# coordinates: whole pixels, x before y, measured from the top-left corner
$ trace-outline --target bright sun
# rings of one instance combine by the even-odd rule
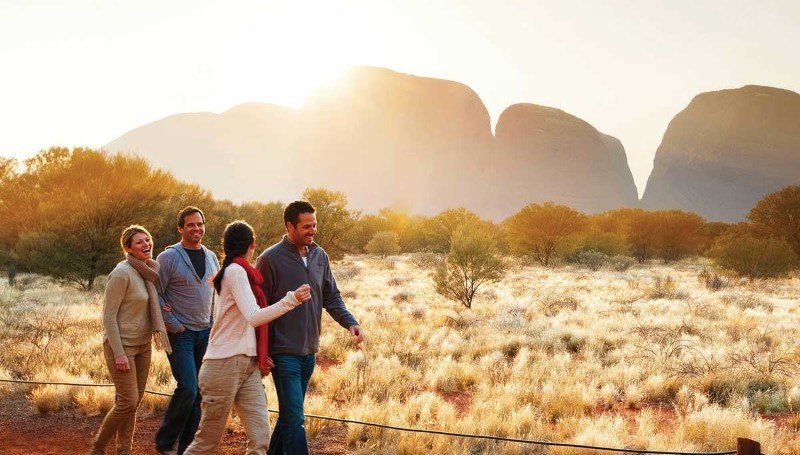
[[[235,102],[262,101],[299,108],[308,94],[321,85],[335,81],[354,60],[352,53],[358,38],[351,31],[356,29],[347,23],[353,19],[345,16],[336,17],[335,11],[304,11],[296,7],[291,7],[253,21],[248,29],[242,31],[228,49],[224,57],[222,98],[232,98]]]

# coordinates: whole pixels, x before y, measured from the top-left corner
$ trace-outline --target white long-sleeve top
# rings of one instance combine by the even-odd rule
[[[214,309],[214,319],[207,348],[204,359],[221,359],[241,355],[256,356],[256,337],[254,327],[265,324],[281,316],[301,304],[296,299],[291,291],[281,300],[265,308],[259,308],[250,286],[246,271],[239,264],[232,263],[226,268],[221,285],[221,292],[217,294]]]

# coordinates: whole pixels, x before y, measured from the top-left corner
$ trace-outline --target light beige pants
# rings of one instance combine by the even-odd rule
[[[202,397],[201,410],[201,420],[193,441],[183,454],[188,455],[213,453],[219,444],[225,430],[231,407],[235,409],[244,426],[247,437],[247,455],[265,455],[268,447],[270,434],[266,395],[256,357],[239,355],[223,359],[207,359],[203,361],[198,379]]]
[[[129,362],[130,370],[126,372],[117,370],[113,351],[108,341],[103,344],[105,361],[115,387],[116,394],[114,407],[107,413],[93,441],[93,447],[102,450],[108,443],[112,437],[116,436],[117,453],[130,453],[132,448],[132,440],[135,426],[136,410],[144,395],[151,359],[151,343],[135,346],[123,346]]]

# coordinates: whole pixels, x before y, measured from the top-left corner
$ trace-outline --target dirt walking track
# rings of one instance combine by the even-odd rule
[[[85,454],[89,451],[91,437],[100,425],[102,417],[83,417],[67,411],[53,414],[39,414],[22,395],[5,398],[0,404],[0,455],[10,455]],[[309,442],[312,455],[341,455],[348,454],[346,439],[347,430],[345,426],[337,423],[331,423],[320,432],[317,437]],[[155,454],[154,438],[162,417],[160,413],[138,418],[134,438],[133,455],[150,455]],[[244,432],[240,425],[234,425],[224,436],[219,448],[216,453],[220,455],[245,454],[246,440]],[[106,453],[115,454],[113,447],[108,447]]]

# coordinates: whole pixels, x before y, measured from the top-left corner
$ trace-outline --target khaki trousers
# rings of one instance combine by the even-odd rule
[[[102,451],[112,437],[116,437],[117,453],[130,453],[132,448],[132,440],[135,426],[136,410],[144,395],[151,359],[151,343],[135,346],[123,346],[130,365],[130,370],[126,372],[119,371],[116,367],[114,354],[108,340],[104,344],[104,358],[116,391],[115,404],[105,417],[98,431],[93,440],[93,447]]]
[[[239,355],[223,359],[207,359],[203,361],[199,374],[199,385],[202,397],[201,410],[201,420],[193,441],[183,454],[188,455],[213,453],[219,444],[226,427],[231,408],[235,409],[244,426],[248,438],[246,455],[265,455],[268,448],[270,434],[266,395],[256,357]]]

